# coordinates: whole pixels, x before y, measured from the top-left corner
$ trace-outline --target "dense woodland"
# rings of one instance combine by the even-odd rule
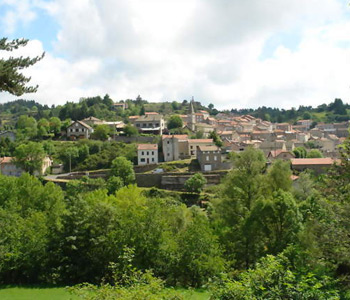
[[[349,202],[350,196],[349,169],[350,141],[344,143],[342,164],[334,167],[328,174],[317,178],[307,173],[302,173],[298,181],[292,185],[289,164],[278,160],[267,169],[263,153],[257,150],[249,149],[232,157],[235,167],[224,179],[221,185],[213,187],[207,191],[211,201],[206,208],[185,205],[179,197],[155,189],[147,190],[133,186],[134,177],[131,163],[121,156],[113,160],[109,180],[70,181],[64,189],[51,183],[44,183],[26,173],[19,178],[0,176],[0,282],[4,284],[75,284],[86,282],[97,284],[104,282],[95,293],[120,293],[124,286],[135,286],[143,293],[149,292],[150,284],[158,286],[160,295],[158,299],[165,299],[163,286],[208,287],[217,299],[347,299],[350,276]],[[76,288],[79,293],[96,286],[84,285]]]

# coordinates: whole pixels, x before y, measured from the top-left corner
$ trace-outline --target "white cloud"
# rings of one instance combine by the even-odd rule
[[[193,95],[196,99],[207,103],[211,102],[220,108],[270,106],[288,107],[302,105],[316,105],[340,96],[347,102],[349,95],[349,70],[350,46],[347,41],[350,31],[349,18],[338,0],[297,0],[286,2],[278,0],[263,1],[253,0],[212,1],[206,0],[118,0],[56,0],[51,2],[36,0],[31,4],[47,11],[60,25],[53,53],[48,53],[43,61],[25,71],[32,76],[33,84],[39,83],[40,87],[37,94],[26,96],[47,103],[63,103],[68,100],[77,100],[81,97],[108,94],[116,100],[135,97],[139,94],[152,101],[189,99]],[[269,59],[261,58],[261,53],[267,39],[274,34],[283,35],[284,31],[295,29],[300,33],[300,44],[293,51],[280,44]]]
[[[3,14],[0,19],[0,25],[3,29],[5,34],[12,35],[16,30],[19,25],[27,26],[31,22],[36,19],[37,15],[30,0],[2,0],[0,3],[0,10],[2,6]],[[6,5],[9,9],[3,9]]]

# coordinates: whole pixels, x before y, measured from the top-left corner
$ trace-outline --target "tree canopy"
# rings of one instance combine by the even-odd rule
[[[37,56],[33,58],[27,57],[11,57],[7,59],[0,59],[0,91],[5,91],[17,96],[19,96],[25,93],[32,93],[37,91],[38,86],[25,86],[30,81],[31,77],[26,77],[19,71],[25,68],[29,67],[33,65],[39,61],[44,57],[44,52],[41,56]],[[28,41],[27,39],[19,39],[8,41],[7,38],[2,38],[0,41],[0,51],[12,51],[19,48],[27,45]]]

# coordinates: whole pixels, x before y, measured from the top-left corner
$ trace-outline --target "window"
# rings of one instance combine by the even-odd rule
[[[147,151],[147,157],[149,155],[149,151]]]
[[[190,146],[190,149],[193,149],[193,146]]]
[[[167,141],[167,144],[170,144],[170,141]]]
[[[140,124],[136,124],[137,127],[140,127]]]
[[[152,162],[154,162],[154,158],[152,158]]]
[[[217,156],[215,154],[214,159],[216,162],[217,160]]]
[[[206,161],[209,161],[209,156],[206,156]]]
[[[170,155],[170,153],[167,153],[168,158]]]
[[[144,151],[142,151],[142,155],[144,155]]]
[[[141,162],[145,162],[145,158],[141,158],[140,160]]]
[[[159,123],[156,123],[156,127],[159,127]]]
[[[154,155],[154,151],[152,151],[152,155]]]

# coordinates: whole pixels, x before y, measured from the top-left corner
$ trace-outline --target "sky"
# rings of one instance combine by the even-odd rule
[[[20,55],[33,57],[45,52],[44,59],[22,72],[31,78],[31,85],[40,85],[37,93],[24,95],[19,98],[37,101],[42,104],[57,105],[87,97],[109,94],[113,100],[134,99],[139,95],[149,101],[180,101],[193,98],[205,104],[213,103],[217,109],[270,107],[289,108],[304,105],[316,106],[340,98],[349,104],[350,98],[350,8],[348,0],[295,0],[291,1],[271,0],[42,0],[0,0],[0,37],[31,39],[27,46],[10,53],[0,50],[0,58]],[[3,91],[0,95],[0,103],[19,99]]]

